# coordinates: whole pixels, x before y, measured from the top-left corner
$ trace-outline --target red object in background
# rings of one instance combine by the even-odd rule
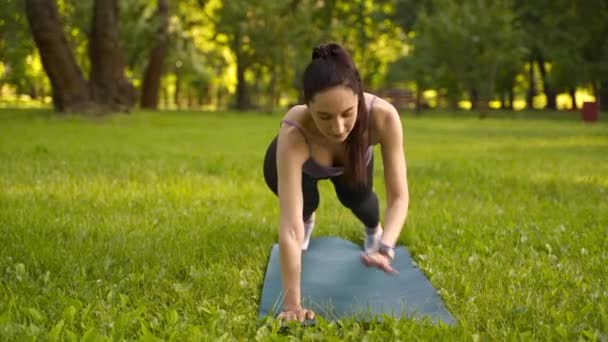
[[[599,107],[597,102],[584,102],[581,111],[581,113],[583,121],[591,122],[595,122],[598,121],[599,115]]]

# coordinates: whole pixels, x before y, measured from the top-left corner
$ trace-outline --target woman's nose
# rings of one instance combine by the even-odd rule
[[[335,134],[342,134],[344,130],[344,126],[342,122],[338,120],[339,121],[334,122],[332,126],[332,133]]]

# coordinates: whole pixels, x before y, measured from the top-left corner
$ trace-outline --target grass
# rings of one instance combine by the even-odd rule
[[[121,115],[97,119],[55,115],[43,110],[2,110],[0,118],[0,340],[251,340],[297,339],[314,340],[608,340],[608,127],[605,122],[593,125],[583,124],[575,117],[556,120],[519,116],[484,119],[441,115],[403,116],[411,200],[409,216],[399,243],[407,245],[460,324],[452,328],[423,322],[388,319],[384,324],[363,325],[348,319],[335,323],[321,320],[316,328],[291,328],[289,336],[281,332],[277,322],[260,326],[256,320],[265,266],[272,246],[277,240],[278,207],[276,199],[264,184],[261,165],[266,146],[277,130],[279,117],[257,114],[168,112]],[[335,235],[361,243],[362,231],[356,219],[338,203],[329,182],[322,182],[316,236]],[[376,189],[385,208],[380,157],[375,167]]]

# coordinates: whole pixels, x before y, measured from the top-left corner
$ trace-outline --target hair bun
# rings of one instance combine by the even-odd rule
[[[322,59],[326,59],[330,57],[330,51],[328,46],[326,45],[322,45],[318,46],[313,49],[312,58],[313,60],[321,58]]]

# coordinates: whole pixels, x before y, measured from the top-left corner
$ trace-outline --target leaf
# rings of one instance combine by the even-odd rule
[[[586,337],[588,339],[592,341],[598,340],[597,339],[598,337],[596,332],[594,331],[584,330],[582,333],[582,335]]]
[[[77,312],[77,310],[74,306],[70,305],[71,306],[66,307],[63,312],[63,319],[67,321],[69,324],[73,324],[75,316]]]
[[[25,266],[23,263],[19,263],[15,265],[15,272],[17,280],[21,281],[26,275],[26,271]]]
[[[0,326],[3,325],[5,325],[9,323],[11,319],[10,309],[8,309],[0,315]]]
[[[47,337],[50,341],[55,341],[59,340],[59,338],[65,324],[64,320],[60,320],[59,323],[58,323],[52,328]]]
[[[40,322],[44,320],[44,317],[41,312],[36,309],[37,308],[30,308],[32,307],[26,309],[26,310],[28,314],[32,319],[33,320],[37,322]]]
[[[121,305],[121,307],[126,307],[129,301],[129,296],[124,294],[119,294]]]
[[[178,293],[184,293],[189,291],[192,287],[193,286],[192,283],[174,283],[172,287],[173,287],[174,291]]]
[[[64,332],[63,340],[66,341],[71,341],[75,342],[78,341],[78,336],[73,332],[71,330],[65,329]]]
[[[95,327],[92,327],[86,332],[82,338],[81,342],[94,342],[101,341],[105,340],[104,337],[99,334]]]
[[[166,313],[166,317],[167,321],[170,325],[175,325],[177,322],[179,318],[179,315],[177,311],[173,309]]]
[[[160,339],[155,336],[148,328],[146,324],[143,320],[140,319],[141,333],[140,332],[141,340],[144,341],[159,341]]]

